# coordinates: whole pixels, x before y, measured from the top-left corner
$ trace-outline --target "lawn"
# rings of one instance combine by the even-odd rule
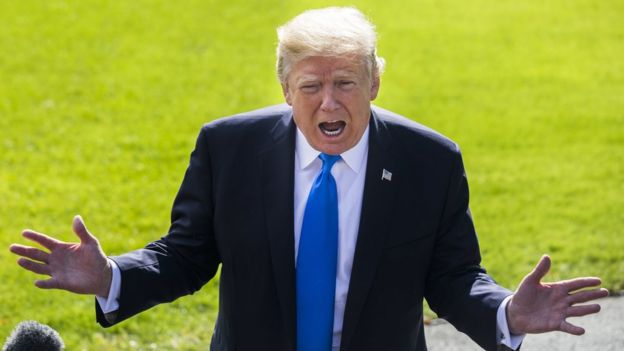
[[[41,1],[28,0],[0,2],[0,248],[19,240],[22,228],[31,228],[69,240],[76,240],[69,227],[74,214],[81,214],[108,254],[118,254],[137,248],[167,233],[170,209],[200,126],[211,119],[283,101],[274,71],[275,28],[304,9],[351,2],[228,1]],[[471,207],[479,234],[484,264],[500,283],[513,289],[544,252],[550,254],[554,264],[549,279],[562,279],[580,275],[599,275],[610,290],[624,290],[624,59],[624,3],[620,1],[462,1],[456,0],[398,1],[355,1],[379,28],[379,54],[388,60],[377,104],[415,119],[456,140],[461,145],[471,188]],[[109,329],[102,329],[94,322],[94,299],[57,291],[40,291],[31,284],[36,277],[19,269],[7,248],[0,250],[0,341],[20,320],[35,319],[59,330],[70,350],[207,349],[216,316],[217,278],[195,295],[149,311]]]

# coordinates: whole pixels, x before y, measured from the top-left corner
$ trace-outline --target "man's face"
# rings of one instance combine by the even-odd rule
[[[324,153],[335,155],[343,153],[356,145],[362,136],[368,124],[370,116],[370,102],[376,98],[379,87],[379,78],[371,79],[364,62],[360,59],[313,56],[300,61],[293,66],[286,83],[282,85],[285,98],[287,103],[292,106],[295,123],[302,132],[310,145],[315,149]]]

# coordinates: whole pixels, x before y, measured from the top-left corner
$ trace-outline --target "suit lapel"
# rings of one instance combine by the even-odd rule
[[[270,246],[270,253],[277,292],[281,307],[281,312],[288,348],[294,350],[295,340],[295,281],[293,204],[294,184],[294,174],[295,127],[291,112],[287,112],[272,130],[273,144],[266,150],[261,153],[261,162],[262,196]]]
[[[370,124],[369,145],[368,157],[359,230],[350,280],[349,290],[345,310],[342,333],[341,350],[348,350],[350,343],[375,274],[383,247],[384,235],[392,209],[392,205],[396,203],[397,182],[396,178],[397,165],[394,158],[396,154],[391,151],[392,141],[383,123],[373,111]],[[395,173],[395,177],[390,180],[382,178],[384,170]]]

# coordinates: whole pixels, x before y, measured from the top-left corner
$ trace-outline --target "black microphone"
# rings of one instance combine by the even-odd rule
[[[64,343],[57,331],[46,325],[33,321],[24,321],[19,323],[7,339],[2,349],[4,351],[31,351],[35,350],[40,351],[59,351],[64,349]]]

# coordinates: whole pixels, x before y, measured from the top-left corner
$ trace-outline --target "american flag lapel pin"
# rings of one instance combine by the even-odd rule
[[[392,177],[392,173],[385,169],[383,169],[382,174],[382,175],[381,179],[384,180],[391,181]]]

